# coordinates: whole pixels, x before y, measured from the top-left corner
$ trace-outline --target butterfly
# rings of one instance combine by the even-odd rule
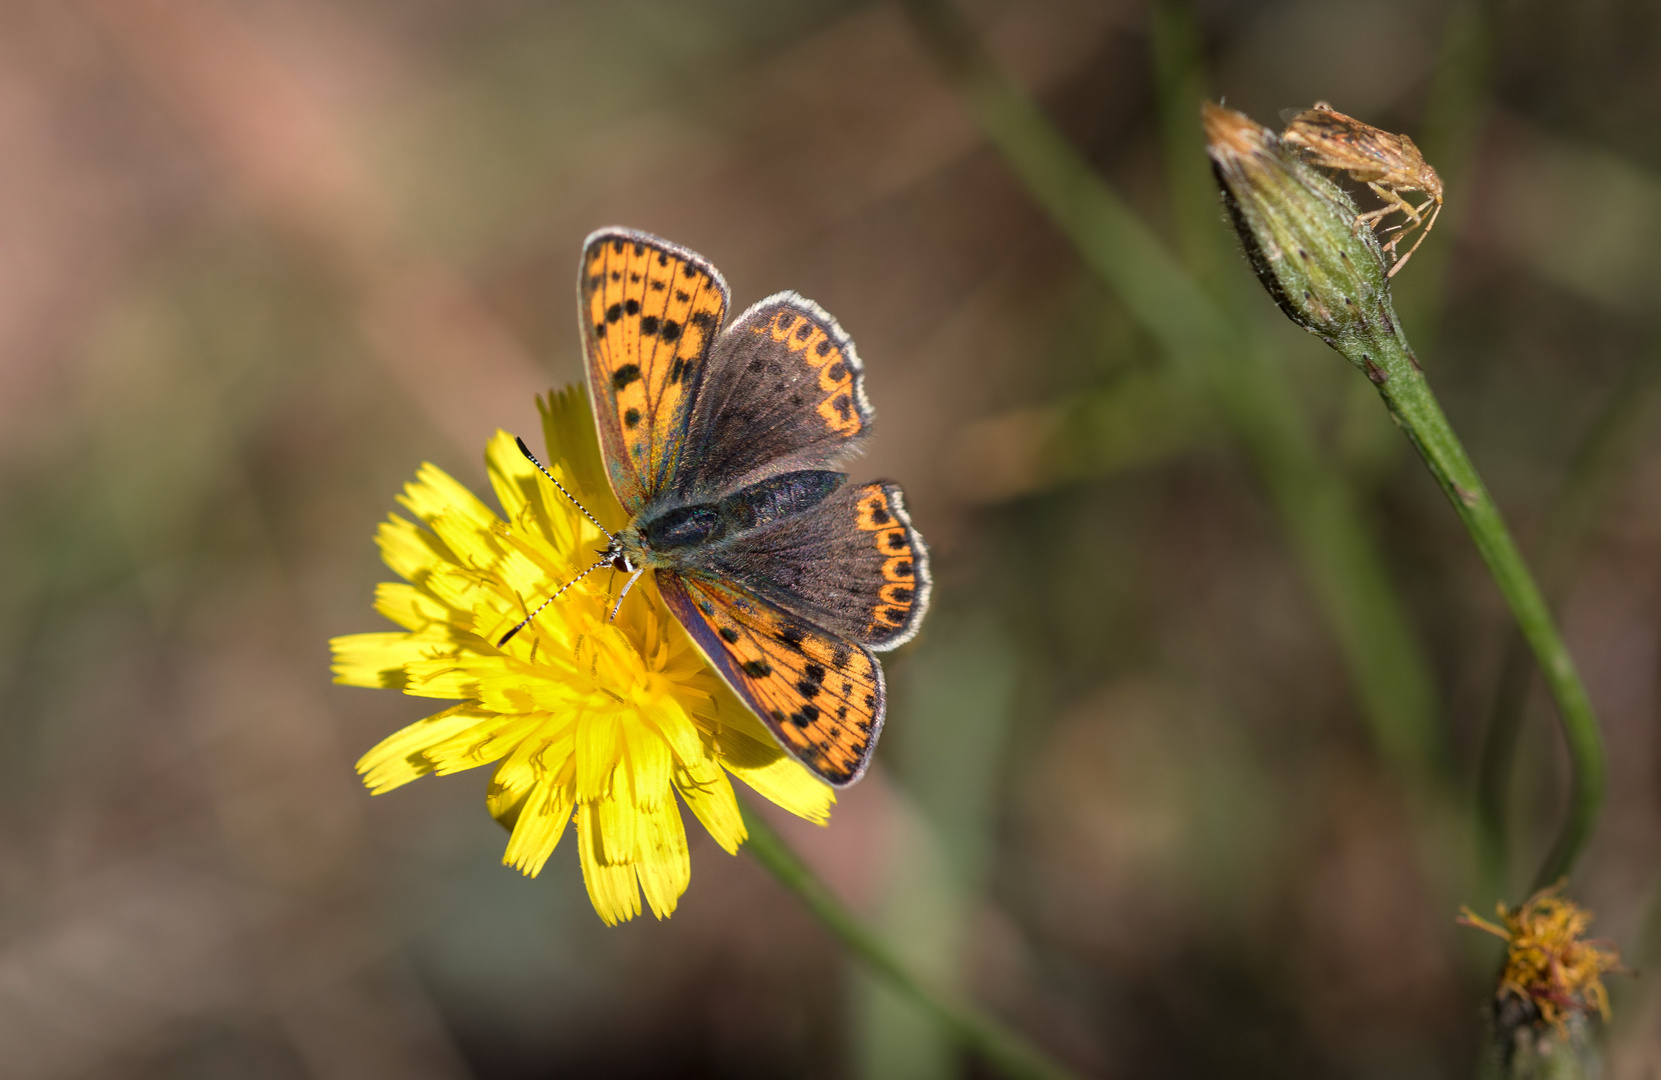
[[[893,649],[914,637],[929,603],[928,549],[908,518],[900,487],[883,481],[854,485],[834,465],[860,452],[874,418],[855,345],[834,319],[816,304],[789,290],[761,300],[724,327],[730,292],[721,274],[702,256],[644,232],[610,227],[589,235],[580,262],[578,295],[589,389],[610,486],[630,518],[590,570],[608,565],[630,574],[617,604],[641,574],[652,569],[662,598],[710,662],[794,757],[835,787],[848,785],[864,774],[885,719],[886,691],[877,651]]]

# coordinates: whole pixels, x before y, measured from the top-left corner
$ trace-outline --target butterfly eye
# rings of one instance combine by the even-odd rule
[[[627,555],[622,553],[618,553],[613,557],[611,565],[615,570],[626,573],[632,573],[637,569]]]

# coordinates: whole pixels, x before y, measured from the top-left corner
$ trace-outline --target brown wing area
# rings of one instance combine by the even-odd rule
[[[721,580],[742,582],[759,596],[834,634],[879,651],[896,648],[915,636],[927,608],[931,587],[927,546],[909,520],[899,485],[880,481],[840,488],[807,511],[731,538],[707,551],[689,552],[683,557],[687,566]]]
[[[1410,168],[1413,159],[1422,160],[1409,140],[1321,105],[1295,115],[1281,136],[1284,140],[1298,147],[1310,162],[1320,167],[1348,171],[1355,179],[1364,181],[1391,176]]]
[[[886,708],[882,666],[868,650],[798,618],[761,599],[723,582],[661,570],[656,573],[660,592],[697,643],[788,752],[829,783],[842,787],[858,779],[864,772],[881,729]]]
[[[602,230],[589,238],[581,265],[579,288],[590,388],[612,488],[630,514],[665,488],[675,473],[710,345],[721,328],[727,305],[727,287],[718,272],[701,256],[648,234],[624,230]]]
[[[690,441],[698,447],[698,461],[689,462],[680,480],[685,495],[706,500],[766,476],[801,469],[826,468],[856,452],[874,417],[863,387],[863,368],[853,342],[828,312],[792,291],[767,298],[743,312],[715,342],[692,424]]]
[[[758,337],[766,335],[790,357],[813,372],[811,383],[819,398],[812,411],[829,434],[844,440],[855,438],[863,432],[867,420],[855,400],[855,376],[858,371],[858,362],[840,329],[818,310],[781,306],[769,312],[757,312],[766,316],[765,320],[750,320],[735,329]]]

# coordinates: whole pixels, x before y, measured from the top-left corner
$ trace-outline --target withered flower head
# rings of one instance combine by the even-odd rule
[[[1575,1014],[1609,1016],[1608,996],[1601,978],[1603,973],[1621,970],[1619,955],[1608,942],[1585,938],[1593,914],[1573,902],[1558,895],[1562,883],[1537,892],[1516,909],[1497,904],[1499,925],[1479,917],[1466,907],[1457,922],[1495,935],[1508,942],[1507,958],[1495,996],[1502,1005],[1520,1005],[1525,1021],[1540,1029],[1551,1028],[1567,1036],[1567,1020]]]

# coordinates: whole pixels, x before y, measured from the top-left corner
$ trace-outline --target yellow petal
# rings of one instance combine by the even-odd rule
[[[533,540],[553,553],[566,554],[577,548],[592,549],[600,533],[581,513],[518,449],[511,434],[499,430],[486,449],[487,472],[507,521],[517,534]],[[575,491],[563,475],[557,457],[545,464],[568,490]]]
[[[699,821],[719,845],[730,854],[735,854],[747,835],[735,794],[725,774],[717,770],[714,777],[697,781],[683,771],[677,771],[675,783],[682,797]]]
[[[552,392],[538,402],[549,460],[560,464],[553,469],[572,492],[601,522],[614,530],[626,522],[628,518],[612,491],[600,456],[599,441],[587,393],[580,384],[573,384],[560,391]]]
[[[397,514],[389,514],[387,520],[379,525],[375,539],[385,562],[392,570],[408,581],[419,583],[430,573],[449,570],[454,564],[451,554],[435,536]]]
[[[780,754],[784,753],[765,724],[708,665],[699,654],[698,665],[701,670],[695,685],[706,691],[706,697],[697,701],[692,708],[697,716],[713,721],[712,730],[731,730],[739,732],[757,745],[771,748]]]
[[[575,774],[576,798],[585,805],[599,799],[612,791],[612,778],[618,761],[619,717],[615,709],[589,707],[580,715],[575,741]]]
[[[679,806],[670,797],[653,813],[642,815],[638,832],[636,867],[641,888],[654,915],[660,919],[668,917],[676,908],[679,899],[690,883],[690,857]]]
[[[420,658],[421,652],[412,642],[412,635],[402,632],[378,632],[346,635],[331,639],[330,646],[334,655],[333,670],[336,683],[360,687],[405,689],[408,680],[403,668],[406,663]]]
[[[537,481],[546,484],[546,480],[519,451],[512,435],[499,428],[487,444],[485,454],[487,474],[507,522],[515,522],[524,508],[537,504]]]
[[[826,825],[836,799],[834,790],[793,759],[782,755],[770,764],[759,767],[729,767],[731,772],[763,797],[796,815],[820,825]]]
[[[588,805],[595,815],[603,842],[602,862],[631,864],[635,861],[639,835],[645,827],[646,812],[638,809],[623,792],[612,797],[602,798]]]
[[[459,565],[479,570],[495,571],[507,551],[493,528],[501,525],[492,515],[490,523],[482,526],[469,515],[459,511],[447,511],[434,516],[428,523],[434,534],[450,549]]]
[[[604,922],[613,926],[640,913],[640,901],[633,864],[625,862],[617,863],[607,862],[597,814],[592,804],[584,803],[577,807],[576,814],[579,854],[584,880],[591,902]]]
[[[472,699],[479,696],[480,675],[481,669],[487,668],[490,658],[462,653],[458,650],[447,655],[412,661],[405,664],[404,671],[407,678],[404,692],[418,696],[457,699]]]
[[[537,876],[555,849],[563,835],[573,809],[570,786],[548,780],[534,786],[519,814],[503,858],[504,864],[512,866],[530,877]]]
[[[546,782],[570,786],[574,775],[573,742],[576,725],[574,717],[563,716],[556,719],[550,718],[541,728],[524,739],[496,770],[487,792],[487,807],[492,815],[509,828],[513,827],[522,808],[517,805],[534,786]]]
[[[446,624],[459,613],[416,587],[402,582],[383,582],[376,586],[375,610],[386,618],[410,631],[420,631],[436,625]]]
[[[555,724],[547,714],[498,714],[490,710],[482,710],[488,715],[495,717],[495,722],[457,733],[430,746],[424,755],[438,775],[445,775],[487,764],[508,755],[527,742],[537,742],[536,735]]]
[[[710,758],[710,753],[698,729],[684,707],[675,698],[665,694],[643,710],[647,718],[651,720],[658,733],[682,764],[691,767],[693,763]]]
[[[405,485],[405,491],[397,500],[430,525],[441,514],[451,513],[463,515],[479,530],[488,531],[493,523],[499,520],[473,493],[442,470],[430,463],[423,463],[417,473],[417,480]]]
[[[709,707],[695,706],[699,711],[717,717],[714,739],[723,766],[764,797],[797,815],[818,824],[826,824],[835,799],[835,791],[783,751],[769,731],[724,682],[713,690]]]
[[[574,707],[586,699],[588,693],[574,684],[573,673],[568,664],[555,665],[557,672],[537,668],[508,659],[487,669],[480,667],[474,669],[478,680],[476,694],[481,703],[501,711],[523,712],[532,711],[563,711]]]
[[[426,718],[402,729],[378,744],[359,759],[356,768],[371,791],[380,794],[433,771],[435,766],[425,757],[425,752],[434,745],[476,727],[501,722],[503,718],[465,703]]]
[[[669,746],[655,728],[634,717],[624,721],[621,726],[630,794],[634,805],[645,811],[652,811],[673,800],[671,792],[671,773],[673,761]]]

